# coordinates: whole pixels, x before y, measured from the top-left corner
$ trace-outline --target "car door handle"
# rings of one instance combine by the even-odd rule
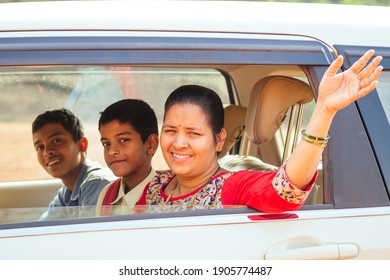
[[[358,247],[354,244],[328,244],[324,245],[314,246],[309,247],[289,249],[285,249],[281,251],[269,252],[264,255],[264,259],[269,260],[335,260],[350,259],[355,257],[359,254]]]

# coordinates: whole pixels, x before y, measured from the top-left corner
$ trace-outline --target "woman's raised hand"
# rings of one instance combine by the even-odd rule
[[[326,111],[333,114],[347,106],[354,101],[368,94],[374,90],[378,83],[377,80],[383,68],[384,67],[378,65],[383,58],[379,56],[375,57],[367,66],[367,63],[374,54],[374,50],[369,50],[347,70],[337,74],[343,63],[343,57],[338,55],[337,59],[329,66],[322,79],[319,88],[319,98],[317,104],[321,104]]]

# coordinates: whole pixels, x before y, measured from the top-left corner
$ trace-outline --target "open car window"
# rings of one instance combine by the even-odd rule
[[[186,84],[200,84],[211,88],[219,93],[224,103],[230,103],[228,87],[226,78],[220,71],[212,69],[166,68],[161,67],[93,66],[43,67],[6,67],[0,68],[0,106],[1,110],[0,131],[2,138],[2,146],[5,151],[0,159],[0,165],[2,169],[0,176],[0,182],[46,179],[51,178],[38,163],[32,141],[31,125],[36,116],[47,110],[64,107],[71,110],[75,115],[79,117],[84,127],[86,136],[89,140],[88,157],[104,166],[103,149],[100,142],[100,137],[97,126],[100,113],[109,105],[121,99],[128,98],[143,99],[155,110],[160,126],[162,118],[164,102],[169,93],[179,86]],[[159,152],[154,159],[154,166],[156,170],[168,168]]]
[[[36,116],[48,109],[65,107],[75,113],[82,122],[89,142],[88,157],[99,162],[102,166],[106,166],[97,125],[100,114],[108,105],[125,98],[139,98],[149,103],[156,113],[160,128],[163,115],[163,104],[169,93],[181,85],[190,84],[197,84],[212,88],[219,94],[225,106],[235,102],[248,106],[248,92],[245,94],[245,83],[234,85],[223,71],[208,67],[118,66],[64,66],[4,67],[0,69],[0,98],[4,113],[0,129],[6,135],[3,144],[8,152],[0,159],[5,170],[0,177],[0,184],[19,187],[23,184],[22,190],[31,189],[31,195],[25,194],[26,199],[13,202],[0,200],[4,209],[0,212],[2,223],[13,223],[95,217],[101,210],[94,207],[56,207],[48,212],[47,206],[61,185],[61,182],[50,177],[37,162],[31,138],[31,123]],[[315,100],[303,106],[301,117],[291,115],[291,107],[287,114],[286,119],[270,143],[263,144],[258,147],[252,147],[251,155],[259,158],[278,167],[291,152],[298,139],[291,142],[286,138],[296,137],[296,130],[304,129],[315,105]],[[236,75],[248,75],[245,73],[281,73],[301,80],[308,84],[308,80],[298,66],[282,65],[278,66],[256,65],[243,65],[236,70]],[[146,209],[142,207],[132,209],[117,206],[109,215],[147,214],[173,211],[167,207],[152,206]],[[320,164],[317,188],[309,199],[309,204],[322,204],[322,169]],[[154,170],[164,170],[168,168],[159,148],[153,159]],[[236,148],[231,150],[230,154],[239,154],[246,140],[244,135]],[[237,91],[244,92],[241,97],[236,95]],[[287,129],[292,118],[292,129]],[[226,66],[227,70],[237,66]],[[256,76],[249,84],[256,82]],[[229,206],[234,209],[241,206]],[[180,209],[187,212],[192,209]],[[12,129],[14,133],[6,133]],[[267,154],[272,156],[267,159]]]

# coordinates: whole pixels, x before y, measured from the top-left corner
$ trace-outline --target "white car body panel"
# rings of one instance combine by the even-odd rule
[[[253,213],[216,216],[203,216],[94,223],[2,230],[0,238],[0,246],[5,254],[0,254],[0,259],[44,259],[51,255],[58,259],[75,259],[74,253],[77,249],[77,259],[181,259],[270,259],[274,257],[294,259],[297,253],[299,259],[387,259],[390,243],[387,239],[387,226],[390,222],[390,207],[375,208],[332,210],[297,211],[298,218],[274,220],[251,221],[248,216],[259,215]],[[340,256],[339,249],[342,245],[349,251]],[[105,254],[110,251],[114,252],[111,257]],[[378,232],[378,224],[384,225]],[[288,255],[295,249],[294,255]],[[207,250],[213,252],[208,255]],[[178,246],[185,243],[184,247]]]
[[[389,46],[390,38],[374,35],[388,33],[388,16],[390,12],[390,7],[384,7],[349,5],[325,5],[297,3],[269,3],[237,1],[222,2],[218,1],[116,1],[112,4],[101,1],[89,1],[83,2],[68,1],[70,2],[38,3],[23,3],[23,5],[14,5],[2,4],[0,12],[0,24],[2,31],[49,30],[123,30],[174,31],[178,30],[178,22],[181,31],[209,32],[288,34],[302,35],[315,38],[331,44],[344,44],[359,45],[364,40],[369,40],[371,45],[384,46]],[[360,23],[364,25],[366,30],[370,30],[374,36],[364,37],[362,33],[357,32],[357,27]],[[367,14],[375,15],[375,21],[368,21],[364,20]]]

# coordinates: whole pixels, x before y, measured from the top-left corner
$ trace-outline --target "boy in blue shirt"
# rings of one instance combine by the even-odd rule
[[[37,155],[38,162],[50,175],[61,180],[63,184],[56,196],[50,204],[48,208],[63,206],[95,206],[101,190],[109,183],[115,179],[109,169],[101,167],[97,162],[93,162],[87,158],[88,141],[84,134],[83,128],[79,119],[70,111],[66,109],[57,109],[47,111],[37,116],[32,125],[33,142]],[[48,212],[46,212],[44,216],[48,216]]]

